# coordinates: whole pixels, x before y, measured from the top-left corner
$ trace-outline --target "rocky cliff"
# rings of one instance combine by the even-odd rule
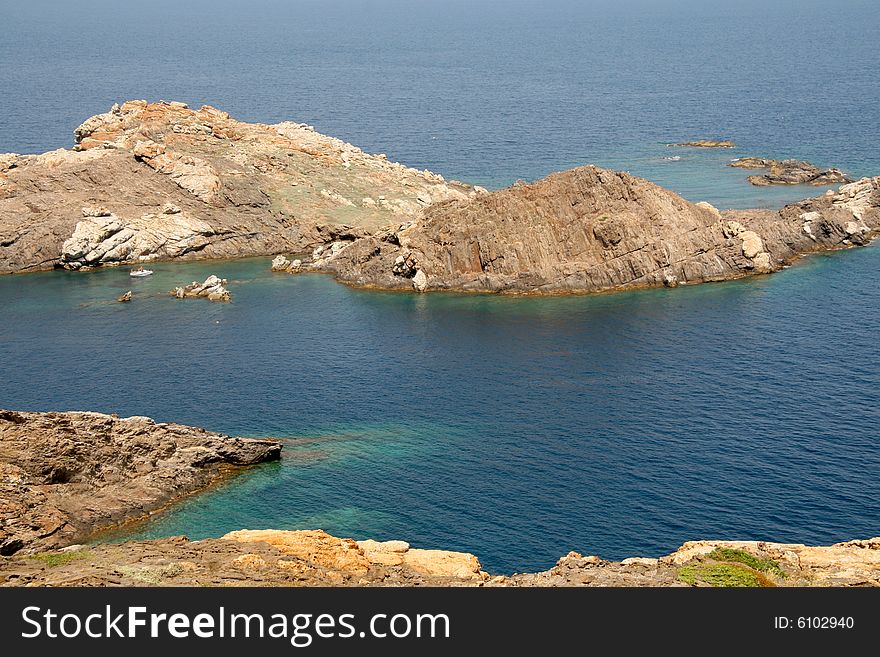
[[[0,556],[62,547],[83,540],[102,529],[123,521],[142,517],[187,494],[207,486],[237,466],[246,466],[280,457],[281,445],[278,441],[235,438],[179,424],[157,423],[146,417],[123,418],[97,413],[29,413],[0,410]]]
[[[180,103],[130,101],[87,120],[75,132],[75,147],[37,155],[0,154],[0,274],[63,267],[71,269],[172,258],[232,257],[304,251],[335,238],[365,235],[380,226],[411,219],[432,202],[475,195],[471,186],[446,182],[441,176],[388,161],[384,155],[370,155],[347,143],[315,132],[310,126],[288,122],[273,125],[253,124],[233,120],[228,114],[207,105],[195,111]]]
[[[333,272],[340,280],[358,286],[392,289],[457,290],[526,293],[580,293],[722,280],[775,271],[805,253],[868,243],[880,231],[880,178],[868,178],[843,186],[839,190],[774,211],[729,211],[722,213],[707,203],[692,203],[648,181],[623,173],[587,166],[550,175],[543,180],[469,198],[438,203],[426,209],[423,217],[362,239],[339,241],[316,250],[310,269]]]

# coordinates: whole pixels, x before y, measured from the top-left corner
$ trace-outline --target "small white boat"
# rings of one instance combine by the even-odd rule
[[[141,267],[137,269],[131,270],[129,274],[132,277],[144,277],[149,276],[153,274],[152,270],[145,269]]]

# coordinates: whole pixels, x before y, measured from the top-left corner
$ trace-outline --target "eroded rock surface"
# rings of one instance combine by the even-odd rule
[[[755,541],[692,541],[684,544],[675,553],[659,558],[630,558],[617,563],[573,552],[564,557],[551,569],[541,573],[516,575],[511,578],[513,583],[520,586],[849,586],[880,586],[880,537],[866,540],[857,540],[820,547]]]
[[[838,191],[787,206],[779,211],[719,211],[707,203],[691,203],[676,194],[628,174],[590,166],[557,173],[533,184],[522,184],[471,198],[431,205],[420,218],[354,241],[338,241],[315,252],[310,269],[334,273],[341,280],[352,285],[388,289],[455,290],[523,293],[579,293],[724,280],[777,270],[797,257],[810,252],[866,244],[880,229],[880,178],[867,178],[841,187]]]
[[[130,101],[85,121],[75,132],[76,146],[39,155],[0,154],[0,274],[61,267],[79,269],[126,263],[141,263],[156,259],[230,257],[306,251],[337,238],[360,236],[378,227],[417,216],[428,203],[477,194],[472,187],[389,161],[384,155],[370,155],[341,140],[319,134],[310,126],[289,122],[272,125],[243,123],[208,105],[194,111],[181,103]]]
[[[548,571],[506,576],[486,574],[473,554],[411,548],[407,542],[341,539],[320,531],[240,530],[218,539],[191,541],[181,537],[118,544],[78,545],[56,552],[0,557],[0,585],[99,586],[462,586],[680,586],[880,586],[880,538],[853,541],[823,547],[750,541],[698,541],[686,543],[672,554],[658,558],[634,557],[615,562],[571,552]]]
[[[748,176],[748,181],[752,184],[758,186],[806,184],[817,186],[829,185],[854,182],[837,168],[821,169],[809,162],[795,159],[777,160],[755,157],[736,158],[728,165],[732,167],[750,169],[768,169],[766,174]]]
[[[141,517],[184,495],[207,486],[235,466],[247,466],[280,457],[281,444],[277,441],[236,438],[178,424],[158,423],[146,417],[121,418],[99,413],[78,412],[56,413],[31,413],[0,410],[0,555],[63,547],[84,540],[97,531],[125,520]]]

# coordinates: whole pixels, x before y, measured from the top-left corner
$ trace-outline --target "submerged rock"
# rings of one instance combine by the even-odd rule
[[[752,184],[758,186],[808,184],[818,186],[853,182],[843,172],[835,168],[821,169],[806,161],[790,159],[784,160],[775,160],[764,158],[746,157],[736,159],[728,164],[732,167],[750,169],[768,169],[768,174],[748,176],[748,181]]]

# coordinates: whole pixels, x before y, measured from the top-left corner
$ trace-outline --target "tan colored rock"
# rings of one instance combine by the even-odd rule
[[[409,544],[403,541],[394,540],[390,541],[380,542],[370,539],[357,542],[358,546],[362,549],[365,556],[371,563],[389,566],[399,565],[403,563],[406,555],[410,548]]]
[[[659,563],[659,559],[655,558],[636,557],[632,557],[620,561],[621,565],[639,565],[647,567],[656,567]]]
[[[769,272],[773,270],[772,261],[769,254],[765,252],[761,252],[754,257],[753,262],[756,270],[760,272]]]
[[[428,286],[428,278],[424,271],[420,269],[418,269],[413,277],[412,282],[414,289],[419,292],[423,292],[427,290]]]
[[[267,567],[269,565],[262,556],[251,553],[247,553],[233,559],[232,564],[243,569],[258,569]]]
[[[742,240],[742,252],[745,257],[753,260],[758,254],[763,252],[763,244],[759,235],[752,231],[744,231],[737,236]]]
[[[425,575],[436,577],[448,577],[460,579],[472,579],[477,580],[482,579],[480,562],[474,555],[470,554],[437,550],[411,549],[404,553],[404,564],[415,571]]]
[[[853,182],[841,170],[833,168],[823,170],[808,162],[794,159],[776,160],[764,158],[747,157],[734,159],[728,166],[749,169],[764,168],[768,170],[767,174],[750,176],[748,180],[751,184],[759,186],[803,184],[808,184],[817,186]]]
[[[227,279],[221,279],[215,275],[209,275],[203,283],[199,283],[195,281],[184,287],[176,287],[170,291],[170,295],[178,299],[190,297],[201,297],[206,298],[211,301],[223,302],[227,302],[231,300],[231,295],[226,287]]]
[[[266,530],[239,530],[227,534],[222,538],[245,543],[264,542],[277,548],[285,554],[294,556],[324,568],[356,574],[363,574],[369,569],[370,563],[363,551],[354,540],[337,538],[319,530],[286,531]]]
[[[716,207],[709,203],[704,201],[700,201],[695,204],[696,206],[707,210],[713,214],[720,222],[722,219],[721,213]]]

